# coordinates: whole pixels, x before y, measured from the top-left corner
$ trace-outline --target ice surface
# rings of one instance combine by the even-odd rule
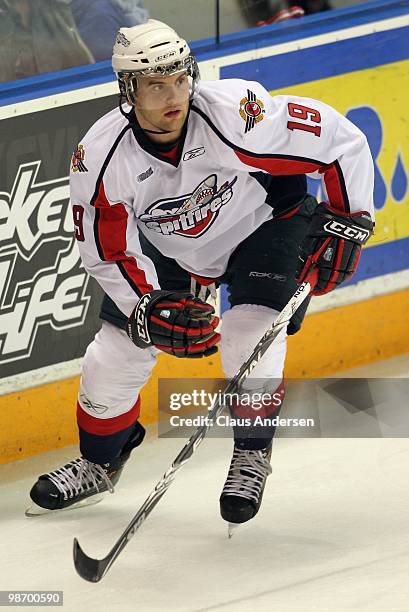
[[[64,610],[89,611],[207,611],[240,612],[257,610],[294,611],[409,611],[409,439],[276,438],[273,447],[273,473],[268,479],[262,507],[256,518],[240,528],[229,541],[226,524],[219,516],[218,499],[230,463],[232,441],[225,439],[206,439],[186,466],[179,472],[173,485],[101,582],[95,585],[84,581],[75,573],[72,558],[72,542],[75,535],[88,555],[100,557],[105,555],[184,443],[179,439],[156,439],[153,431],[151,437],[135,451],[125,470],[114,495],[108,493],[100,504],[75,511],[28,519],[23,512],[29,504],[28,491],[39,474],[55,468],[77,455],[78,449],[71,447],[0,467],[0,499],[1,539],[0,590],[64,590]],[[398,376],[409,376],[409,356],[397,362]],[[389,360],[384,368],[376,364],[376,376],[392,376],[394,371]],[[369,376],[372,369],[367,366],[360,376]]]

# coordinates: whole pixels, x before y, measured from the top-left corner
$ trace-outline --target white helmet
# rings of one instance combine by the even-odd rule
[[[146,22],[130,28],[120,28],[117,34],[113,52],[112,63],[113,69],[117,76],[121,93],[127,100],[130,105],[134,105],[137,86],[137,76],[142,75],[151,75],[155,74],[163,76],[185,71],[192,78],[191,91],[192,96],[200,75],[197,63],[186,41],[180,37],[171,27],[157,20],[150,19]]]

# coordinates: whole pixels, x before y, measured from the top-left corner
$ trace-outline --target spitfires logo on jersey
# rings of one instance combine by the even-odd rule
[[[259,99],[257,99],[255,94],[248,89],[247,92],[247,97],[244,97],[240,102],[239,114],[246,123],[245,129],[245,133],[249,132],[250,130],[254,128],[257,123],[263,120],[265,112],[264,106],[263,102]]]
[[[230,201],[233,195],[233,186],[237,180],[237,176],[230,181],[225,181],[219,189],[217,185],[217,178],[216,174],[211,174],[198,185],[192,193],[166,200],[160,200],[149,206],[144,214],[139,216],[139,220],[143,222],[147,228],[163,235],[178,235],[191,238],[196,238],[204,234],[211,227],[218,215],[221,208]]]
[[[85,155],[85,151],[83,145],[79,144],[72,156],[72,161],[71,168],[73,172],[88,172],[88,170],[84,163]]]

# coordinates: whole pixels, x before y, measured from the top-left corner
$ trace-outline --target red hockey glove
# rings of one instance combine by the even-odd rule
[[[298,272],[296,280],[300,283],[307,281],[315,284],[315,288],[311,291],[311,295],[324,295],[352,276],[357,267],[362,247],[373,233],[373,222],[368,212],[364,211],[349,214],[340,212],[326,205],[319,204],[314,213],[307,235],[300,247]]]
[[[192,296],[189,292],[155,290],[142,296],[128,320],[126,327],[127,334],[137,347],[144,348],[154,345],[159,349],[177,357],[184,357],[195,358],[212,355],[218,351],[216,344],[220,341],[220,335],[214,331],[220,320],[214,316],[214,308],[200,299]]]

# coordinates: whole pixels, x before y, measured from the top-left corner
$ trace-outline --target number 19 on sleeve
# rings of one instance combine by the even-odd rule
[[[299,120],[299,121],[287,121],[287,128],[291,130],[299,130],[309,132],[318,137],[321,135],[321,127],[317,125],[312,125],[309,123],[301,123],[300,121],[309,121],[317,124],[321,123],[321,114],[315,109],[293,103],[288,103],[288,112],[290,116]]]

